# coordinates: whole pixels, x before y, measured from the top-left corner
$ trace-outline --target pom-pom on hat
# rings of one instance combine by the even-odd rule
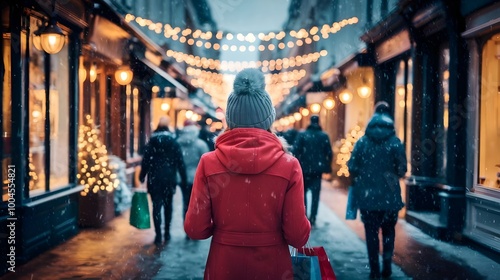
[[[247,68],[237,74],[233,86],[233,91],[228,98],[226,110],[226,120],[229,128],[260,128],[266,130],[270,128],[275,119],[276,114],[270,96],[265,90],[265,79],[263,73],[259,70],[252,68]]]
[[[380,101],[375,104],[375,113],[381,114],[385,114],[390,115],[390,107],[388,103],[384,101]]]

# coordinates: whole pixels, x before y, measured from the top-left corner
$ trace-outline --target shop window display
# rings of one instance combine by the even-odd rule
[[[2,34],[2,50],[3,68],[2,99],[2,125],[3,123],[2,138],[3,150],[1,154],[2,168],[3,192],[2,200],[5,201],[8,199],[6,185],[7,187],[8,181],[7,167],[11,162],[11,134],[12,136],[11,127],[11,96],[11,61],[10,34]]]
[[[478,183],[486,187],[500,189],[500,155],[499,151],[500,143],[500,33],[497,33],[488,40],[484,46],[482,54],[482,61],[481,84],[479,119],[479,146]]]
[[[400,61],[396,77],[396,88],[394,104],[395,104],[394,114],[394,118],[396,134],[404,144],[406,150],[407,158],[411,158],[411,137],[412,129],[411,125],[412,107],[412,93],[413,89],[412,74],[412,59],[404,59]],[[411,165],[409,160],[408,165],[408,175],[411,171]]]
[[[69,180],[68,174],[69,170],[69,151],[68,147],[69,141],[69,121],[68,54],[67,43],[59,53],[50,55],[51,73],[44,73],[45,54],[35,46],[30,39],[29,60],[29,152],[28,159],[30,195],[36,195],[49,190],[53,190],[67,185]],[[50,89],[47,102],[45,88],[45,77],[50,74]],[[38,19],[30,18],[31,30],[36,30],[39,23]],[[46,118],[49,118],[50,130],[50,137],[46,138]],[[46,172],[46,156],[50,157],[50,172]],[[46,174],[49,174],[48,187],[46,183]],[[50,155],[46,151],[48,146],[50,146]]]
[[[446,174],[447,158],[447,134],[449,122],[449,111],[448,107],[449,99],[449,63],[450,59],[449,48],[446,46],[442,46],[440,52],[439,74],[440,80],[440,86],[436,104],[437,114],[436,125],[433,137],[436,144],[437,177],[444,178]]]
[[[133,158],[138,156],[139,144],[140,119],[139,112],[139,89],[135,87],[127,86],[127,92],[126,115],[128,116],[127,127],[127,133],[128,131],[127,140],[127,158]]]

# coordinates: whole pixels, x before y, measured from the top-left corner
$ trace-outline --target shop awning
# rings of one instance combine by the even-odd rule
[[[300,107],[305,107],[306,105],[306,96],[295,93],[296,94],[291,94],[281,103],[276,107],[276,117],[277,119],[295,112],[298,111]]]
[[[174,78],[170,75],[164,70],[146,58],[138,58],[141,62],[156,73],[151,77],[151,83],[160,87],[160,89],[163,89],[167,87],[176,88],[175,93],[176,91],[175,97],[183,99],[188,99],[188,92],[187,88],[180,83]],[[165,91],[164,90],[160,90],[158,97],[164,97]]]
[[[189,98],[191,103],[195,106],[199,108],[206,114],[212,118],[217,119],[218,119],[216,116],[216,112],[217,106],[213,104],[212,100],[210,95],[206,93],[201,89],[199,89],[189,94]]]

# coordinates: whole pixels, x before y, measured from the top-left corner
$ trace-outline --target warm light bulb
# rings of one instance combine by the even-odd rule
[[[133,77],[133,73],[128,66],[121,66],[115,73],[115,78],[117,82],[121,85],[126,85],[130,83],[132,81]]]
[[[90,82],[94,82],[96,80],[97,76],[97,69],[96,69],[97,67],[95,63],[93,63],[90,68],[89,74]]]
[[[164,111],[168,111],[170,109],[170,105],[167,103],[162,103],[161,106],[161,110]]]
[[[358,95],[362,98],[368,98],[371,94],[371,88],[365,84],[357,89]]]
[[[295,111],[294,115],[293,115],[296,121],[300,121],[302,119],[302,115],[300,113],[296,112]]]
[[[304,117],[308,116],[310,112],[309,111],[307,108],[302,108],[301,113],[303,117],[304,115]]]
[[[315,103],[311,105],[310,109],[313,114],[319,113],[321,110],[321,105],[317,103]]]
[[[347,104],[351,102],[353,98],[353,97],[352,93],[348,90],[345,90],[339,94],[339,98],[340,100],[343,104]]]
[[[328,98],[323,101],[323,107],[324,107],[328,110],[330,110],[334,108],[335,106],[335,102],[332,98]]]

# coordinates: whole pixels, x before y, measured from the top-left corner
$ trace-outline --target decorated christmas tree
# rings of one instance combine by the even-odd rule
[[[335,154],[337,155],[336,160],[336,165],[338,166],[336,174],[338,178],[343,179],[348,178],[350,174],[347,166],[347,161],[350,159],[352,151],[354,147],[355,142],[364,134],[359,125],[357,125],[347,133],[346,138],[340,140],[336,148]]]
[[[102,144],[99,138],[99,130],[95,128],[92,119],[88,114],[85,119],[85,124],[80,125],[79,134],[79,153],[78,151],[79,164],[77,177],[80,184],[84,186],[84,188],[81,192],[82,197],[91,194],[96,194],[102,192],[112,192],[119,184],[116,174],[114,174],[109,166],[108,153],[105,145]]]

